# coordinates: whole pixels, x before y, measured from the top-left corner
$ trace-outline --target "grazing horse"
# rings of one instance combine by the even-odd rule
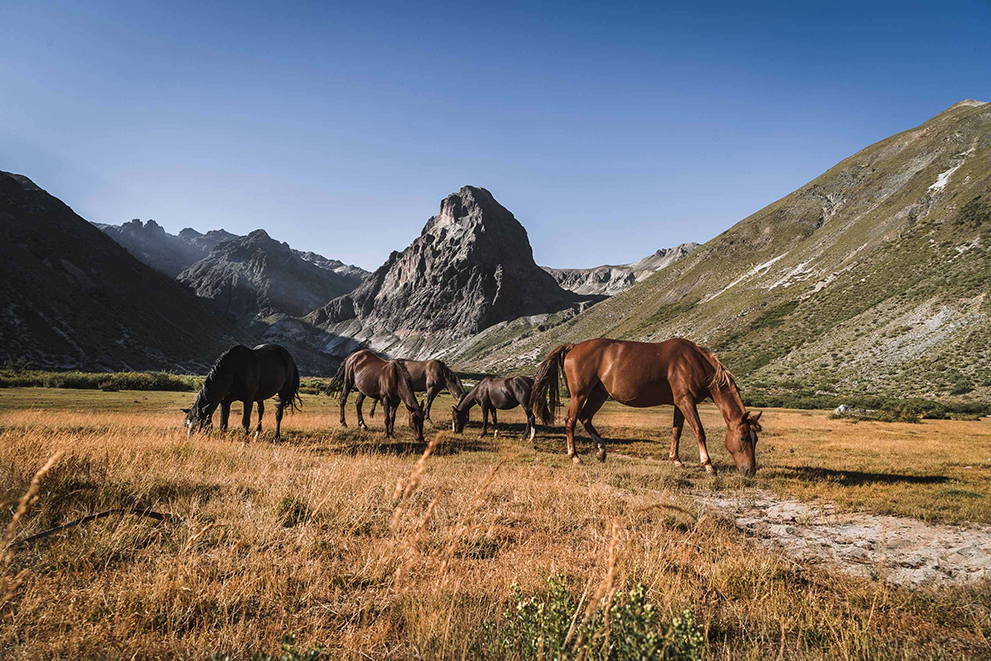
[[[522,436],[532,441],[535,433],[535,416],[528,406],[534,382],[532,378],[524,376],[503,378],[493,377],[485,377],[467,393],[461,397],[459,402],[452,407],[452,432],[461,433],[469,419],[470,409],[477,404],[481,406],[483,419],[482,436],[486,435],[488,428],[488,419],[491,411],[493,426],[497,425],[496,410],[509,410],[519,406],[523,407],[527,417],[527,425]]]
[[[697,404],[711,396],[727,424],[725,444],[741,474],[752,476],[756,471],[755,449],[761,413],[751,414],[745,408],[732,375],[713,354],[688,340],[676,338],[659,343],[649,343],[601,339],[559,346],[549,353],[540,366],[530,402],[531,409],[546,425],[552,422],[556,408],[560,406],[558,386],[558,371],[565,375],[571,396],[565,424],[568,454],[575,463],[581,463],[574,446],[574,427],[579,420],[597,444],[599,461],[605,461],[606,455],[604,441],[592,426],[592,418],[609,397],[632,408],[674,404],[673,436],[669,459],[680,467],[678,444],[686,419],[698,441],[701,465],[709,472],[715,472],[706,449],[706,437],[697,410]]]
[[[350,354],[341,365],[327,390],[328,395],[341,386],[340,407],[340,422],[342,427],[347,427],[345,416],[345,407],[348,396],[352,388],[358,389],[356,405],[359,428],[366,428],[362,413],[362,404],[365,396],[383,400],[387,438],[393,438],[395,419],[400,402],[404,403],[409,411],[409,424],[415,429],[419,441],[423,442],[423,426],[424,418],[422,403],[416,401],[410,374],[401,360],[385,360],[370,350],[364,349]]]
[[[211,426],[213,413],[219,405],[221,409],[220,431],[227,431],[231,403],[235,401],[243,402],[242,424],[247,435],[249,431],[252,404],[258,402],[258,420],[255,437],[261,433],[264,410],[264,400],[277,395],[275,440],[281,439],[281,421],[286,407],[292,412],[302,403],[299,394],[300,379],[299,372],[289,351],[279,345],[264,344],[251,349],[242,345],[235,345],[217,359],[207,376],[191,408],[182,410],[187,414],[185,424],[188,436]]]
[[[445,364],[439,360],[434,359],[422,361],[399,359],[405,365],[411,376],[414,392],[426,392],[425,420],[430,421],[430,413],[433,401],[440,392],[446,387],[450,395],[458,401],[464,396],[464,389],[457,375]],[[373,417],[378,401],[376,398],[373,402],[369,415]]]

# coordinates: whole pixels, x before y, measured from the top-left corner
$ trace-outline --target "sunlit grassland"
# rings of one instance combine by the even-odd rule
[[[94,511],[136,504],[177,516],[169,523],[115,515],[16,549],[7,574],[28,570],[25,580],[0,612],[0,646],[5,658],[72,657],[205,658],[218,651],[240,658],[257,649],[274,649],[285,632],[296,632],[302,645],[322,643],[332,658],[463,658],[481,653],[482,622],[501,623],[515,582],[527,593],[545,592],[549,576],[560,574],[576,593],[593,592],[605,578],[610,547],[616,548],[616,585],[646,584],[649,599],[668,617],[689,608],[705,632],[711,658],[986,658],[991,652],[991,586],[911,591],[798,564],[759,549],[724,518],[703,508],[692,494],[716,491],[732,495],[767,489],[788,497],[829,500],[843,508],[953,522],[991,522],[991,423],[929,420],[918,424],[831,421],[824,412],[771,410],[764,414],[757,479],[748,482],[734,474],[722,441],[724,429],[716,409],[704,406],[703,419],[720,475],[707,477],[697,466],[695,442],[688,430],[682,438],[682,470],[668,464],[671,409],[632,410],[608,403],[596,420],[613,454],[600,465],[583,439],[584,466],[576,467],[565,457],[561,429],[542,430],[533,445],[520,440],[524,419],[519,411],[500,413],[500,436],[478,439],[478,410],[461,438],[446,431],[406,501],[396,500],[397,484],[406,485],[425,446],[414,441],[400,412],[397,441],[386,441],[378,413],[367,432],[356,430],[353,404],[347,408],[350,429],[339,429],[336,400],[305,395],[303,411],[284,420],[285,442],[272,445],[272,405],[260,442],[245,442],[235,410],[231,433],[186,438],[178,409],[191,401],[192,393],[30,389],[0,390],[0,501],[6,502],[2,526],[38,468],[57,450],[65,453],[43,481],[39,499],[18,526],[18,539]],[[449,430],[449,400],[434,403],[435,431]]]

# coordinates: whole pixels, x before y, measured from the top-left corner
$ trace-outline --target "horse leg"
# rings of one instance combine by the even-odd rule
[[[377,398],[373,398],[373,403],[369,413],[369,418],[374,418],[375,410],[377,405],[379,401]]]
[[[691,398],[686,398],[681,401],[679,406],[688,424],[696,436],[698,442],[700,455],[700,464],[705,468],[706,472],[715,474],[716,470],[712,464],[707,450],[705,433],[700,420],[695,402]]]
[[[390,411],[390,426],[394,438],[395,423],[396,417],[401,404],[402,403],[397,401],[391,406]]]
[[[226,432],[228,428],[229,416],[230,416],[231,402],[226,400],[221,402],[220,432]]]
[[[365,395],[359,391],[355,403],[357,414],[358,424],[358,428],[366,430],[367,427],[363,418],[362,410],[363,402],[365,398]]]
[[[440,385],[432,384],[427,391],[427,397],[425,411],[425,420],[432,422],[430,415],[431,407],[434,400],[441,390]]]
[[[277,441],[281,439],[281,422],[283,417],[285,405],[285,401],[280,399],[277,405],[276,410],[275,418],[276,422],[276,428],[275,435],[273,440]]]
[[[483,402],[481,405],[482,410],[483,424],[481,432],[480,437],[484,437],[487,433],[488,429],[489,407],[487,403]]]
[[[526,403],[521,406],[523,406],[527,419],[527,427],[525,428],[523,438],[528,438],[529,443],[533,441],[535,435],[536,421],[535,416],[532,411]]]
[[[340,426],[347,429],[347,425],[345,417],[345,405],[353,384],[346,378],[343,387],[340,402]]]
[[[674,409],[672,429],[672,443],[669,458],[675,466],[679,467],[683,466],[682,462],[678,459],[679,451],[679,443],[685,422],[685,418],[679,407],[675,405]]]
[[[387,438],[392,440],[393,436],[392,407],[388,399],[382,399],[384,418]]]
[[[582,464],[583,462],[576,452],[574,440],[574,433],[575,427],[580,411],[584,405],[587,395],[583,393],[576,393],[571,400],[565,421],[565,428],[567,447],[567,454],[575,464]]]
[[[262,430],[262,419],[264,412],[264,403],[262,399],[257,402],[258,412],[258,420],[256,428],[255,440],[258,439]]]
[[[600,383],[588,396],[579,414],[579,419],[596,444],[597,450],[596,456],[600,462],[605,462],[606,458],[606,451],[605,442],[597,432],[592,423],[592,418],[605,402],[608,398],[608,394],[604,387]]]
[[[494,406],[491,408],[492,422],[494,432],[494,436],[498,436],[497,410]]]
[[[253,403],[252,399],[248,399],[243,401],[242,425],[246,436],[249,435],[250,422]]]

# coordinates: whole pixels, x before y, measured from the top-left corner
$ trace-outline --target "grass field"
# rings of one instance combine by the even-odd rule
[[[414,442],[400,413],[399,439],[386,442],[379,414],[368,432],[355,430],[353,406],[347,407],[351,429],[339,429],[335,401],[305,395],[303,412],[286,418],[283,443],[271,445],[272,420],[260,442],[244,443],[241,433],[186,439],[178,409],[193,399],[190,393],[13,388],[0,391],[0,501],[6,526],[36,471],[56,452],[64,453],[41,481],[37,500],[11,530],[17,540],[92,512],[137,505],[175,516],[163,522],[127,515],[109,516],[12,549],[0,566],[5,581],[21,576],[8,597],[0,589],[0,647],[4,658],[248,658],[258,650],[276,650],[285,634],[295,632],[300,649],[322,644],[327,658],[554,657],[548,633],[545,647],[505,646],[524,627],[530,596],[546,602],[548,612],[566,601],[571,609],[564,623],[585,621],[586,602],[622,603],[630,588],[642,583],[662,631],[687,609],[703,641],[703,658],[988,658],[991,654],[991,585],[913,590],[805,566],[759,548],[725,518],[700,506],[697,493],[744,494],[760,489],[804,500],[822,499],[845,509],[953,523],[991,522],[991,421],[930,421],[914,424],[830,420],[825,412],[770,410],[764,414],[757,479],[746,481],[731,471],[732,462],[722,445],[723,424],[712,406],[702,410],[719,476],[706,476],[694,463],[698,453],[689,431],[682,440],[682,470],[667,464],[671,409],[636,411],[608,403],[596,421],[613,453],[606,465],[595,462],[586,439],[578,446],[587,463],[577,468],[565,457],[561,429],[542,430],[532,445],[518,440],[523,418],[519,411],[500,415],[500,436],[479,440],[477,417],[462,438],[444,432],[428,460],[417,464],[425,445]],[[435,402],[436,431],[449,430],[449,399]],[[573,601],[555,600],[547,580],[556,575]],[[567,650],[585,650],[571,638]]]

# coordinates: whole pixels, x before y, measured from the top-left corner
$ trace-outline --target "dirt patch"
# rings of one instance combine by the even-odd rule
[[[854,575],[886,580],[900,585],[917,586],[963,584],[991,577],[991,527],[936,525],[909,518],[853,513],[836,513],[831,505],[812,504],[778,498],[769,492],[760,491],[751,495],[735,498],[701,497],[703,504],[733,517],[737,526],[757,538],[759,544],[804,562],[824,564]]]

